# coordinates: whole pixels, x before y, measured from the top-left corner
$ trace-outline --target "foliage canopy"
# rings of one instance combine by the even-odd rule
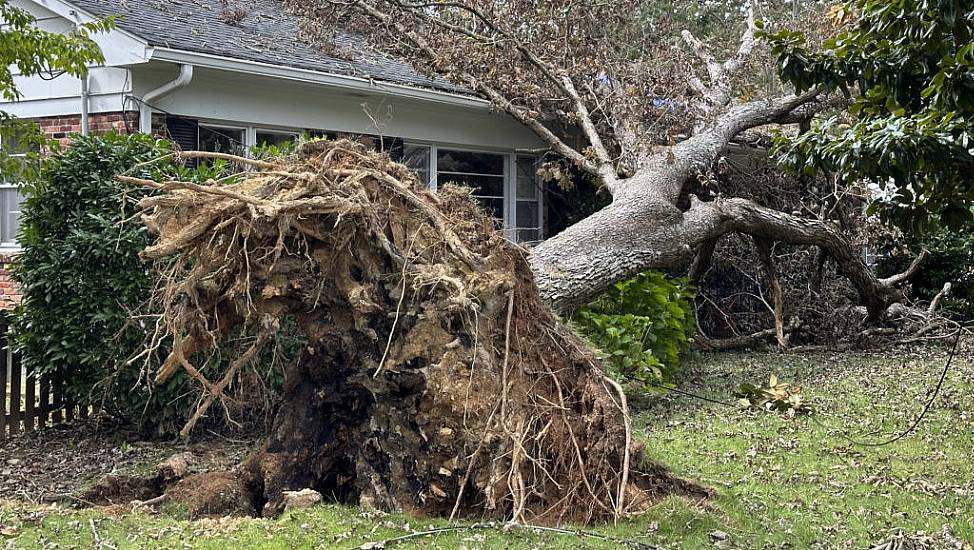
[[[820,170],[836,173],[849,180],[869,181],[876,199],[870,210],[904,226],[924,226],[936,212],[952,228],[971,222],[974,202],[974,74],[974,0],[851,0],[831,12],[834,20],[848,27],[816,51],[808,51],[802,33],[786,31],[768,35],[779,63],[780,76],[801,91],[817,87],[830,91],[838,90],[853,98],[842,116],[818,120],[811,130],[793,139],[781,141],[779,150],[785,163],[808,174]]]

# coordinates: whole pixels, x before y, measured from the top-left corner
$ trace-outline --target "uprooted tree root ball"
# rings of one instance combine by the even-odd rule
[[[311,488],[344,502],[423,515],[502,518],[543,523],[603,521],[641,510],[658,497],[673,492],[705,494],[703,490],[676,479],[646,461],[632,435],[624,394],[585,345],[555,318],[539,298],[523,251],[503,238],[464,190],[447,188],[435,194],[423,188],[406,168],[349,141],[305,143],[293,157],[268,161],[248,161],[254,169],[229,186],[120,179],[161,188],[164,193],[143,200],[144,220],[160,240],[142,253],[147,260],[177,255],[158,297],[174,347],[156,376],[161,382],[182,367],[207,390],[184,433],[221,401],[236,372],[248,365],[288,317],[292,319],[311,343],[300,359],[286,368],[284,398],[265,444],[235,471],[238,481],[251,495],[255,512],[270,516],[282,510],[282,491]],[[187,358],[221,345],[230,329],[244,329],[250,338],[223,379],[210,382]]]

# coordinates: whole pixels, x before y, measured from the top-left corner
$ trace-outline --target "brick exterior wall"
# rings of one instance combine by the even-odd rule
[[[21,301],[21,297],[19,285],[10,276],[9,268],[10,264],[14,259],[11,255],[5,254],[0,254],[0,310],[8,310],[17,306]]]
[[[139,120],[139,112],[131,111],[121,112],[89,114],[89,129],[92,134],[104,134],[113,130],[119,133],[127,133],[138,130]],[[44,134],[48,138],[56,139],[64,145],[70,144],[70,134],[81,133],[81,114],[34,119]]]
[[[139,113],[135,111],[124,111],[126,112],[94,113],[89,115],[89,127],[90,133],[97,135],[115,131],[122,134],[137,131],[139,126]],[[81,134],[81,114],[38,118],[34,119],[45,136],[57,140],[63,145],[69,144],[71,134]],[[19,286],[10,276],[10,266],[16,255],[0,253],[0,310],[8,310],[19,305],[22,299]],[[165,135],[165,114],[153,113],[153,133],[157,135]]]

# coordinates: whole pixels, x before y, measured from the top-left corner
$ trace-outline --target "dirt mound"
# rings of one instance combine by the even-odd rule
[[[128,475],[109,475],[99,482],[82,492],[80,499],[85,504],[101,506],[108,506],[120,504],[127,504],[133,501],[143,501],[151,499],[161,494],[163,487],[159,481],[153,478],[149,479],[140,476]]]
[[[169,502],[177,502],[187,507],[186,512],[190,518],[221,517],[229,514],[238,515],[251,515],[255,514],[252,491],[237,474],[230,472],[211,472],[213,473],[198,474],[182,479],[166,491]]]
[[[241,481],[251,492],[253,507],[268,516],[282,510],[281,491],[311,488],[340,501],[423,515],[489,517],[548,523],[607,519],[638,511],[667,491],[697,491],[642,463],[640,448],[633,440],[624,396],[583,342],[556,320],[538,296],[523,250],[505,240],[464,189],[446,188],[435,194],[424,188],[406,168],[349,141],[304,144],[295,156],[269,162],[247,161],[256,168],[234,184],[202,186],[179,182],[154,184],[166,193],[143,200],[146,224],[160,239],[143,253],[149,260],[176,255],[159,296],[174,350],[157,375],[163,381],[181,367],[207,389],[207,396],[184,432],[221,400],[236,371],[250,364],[285,319],[293,320],[310,341],[309,349],[286,372],[284,400],[264,446],[240,468]],[[249,336],[226,377],[213,383],[186,358],[224,344],[230,328],[242,328]]]

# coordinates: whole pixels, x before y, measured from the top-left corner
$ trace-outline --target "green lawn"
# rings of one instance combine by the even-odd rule
[[[716,497],[708,502],[690,502],[677,497],[661,502],[645,515],[622,524],[594,527],[593,532],[671,548],[867,548],[900,533],[931,536],[933,549],[974,541],[974,465],[974,365],[968,360],[957,360],[943,391],[917,432],[898,442],[884,447],[860,447],[843,438],[842,433],[876,442],[906,427],[925,402],[927,390],[935,383],[944,359],[943,352],[927,350],[889,354],[705,354],[692,359],[679,383],[683,389],[733,402],[732,389],[743,381],[763,382],[772,371],[785,381],[801,384],[818,421],[727,408],[672,394],[664,397],[633,397],[637,427],[652,457],[687,478],[715,489]],[[354,508],[330,505],[284,516],[277,520],[232,519],[191,522],[141,514],[82,511],[8,503],[0,505],[0,524],[11,548],[75,547],[140,548],[351,548],[447,523],[394,516],[375,517]],[[568,534],[509,531],[487,526],[410,539],[395,548],[617,548],[621,544]],[[715,545],[715,530],[727,535]]]

